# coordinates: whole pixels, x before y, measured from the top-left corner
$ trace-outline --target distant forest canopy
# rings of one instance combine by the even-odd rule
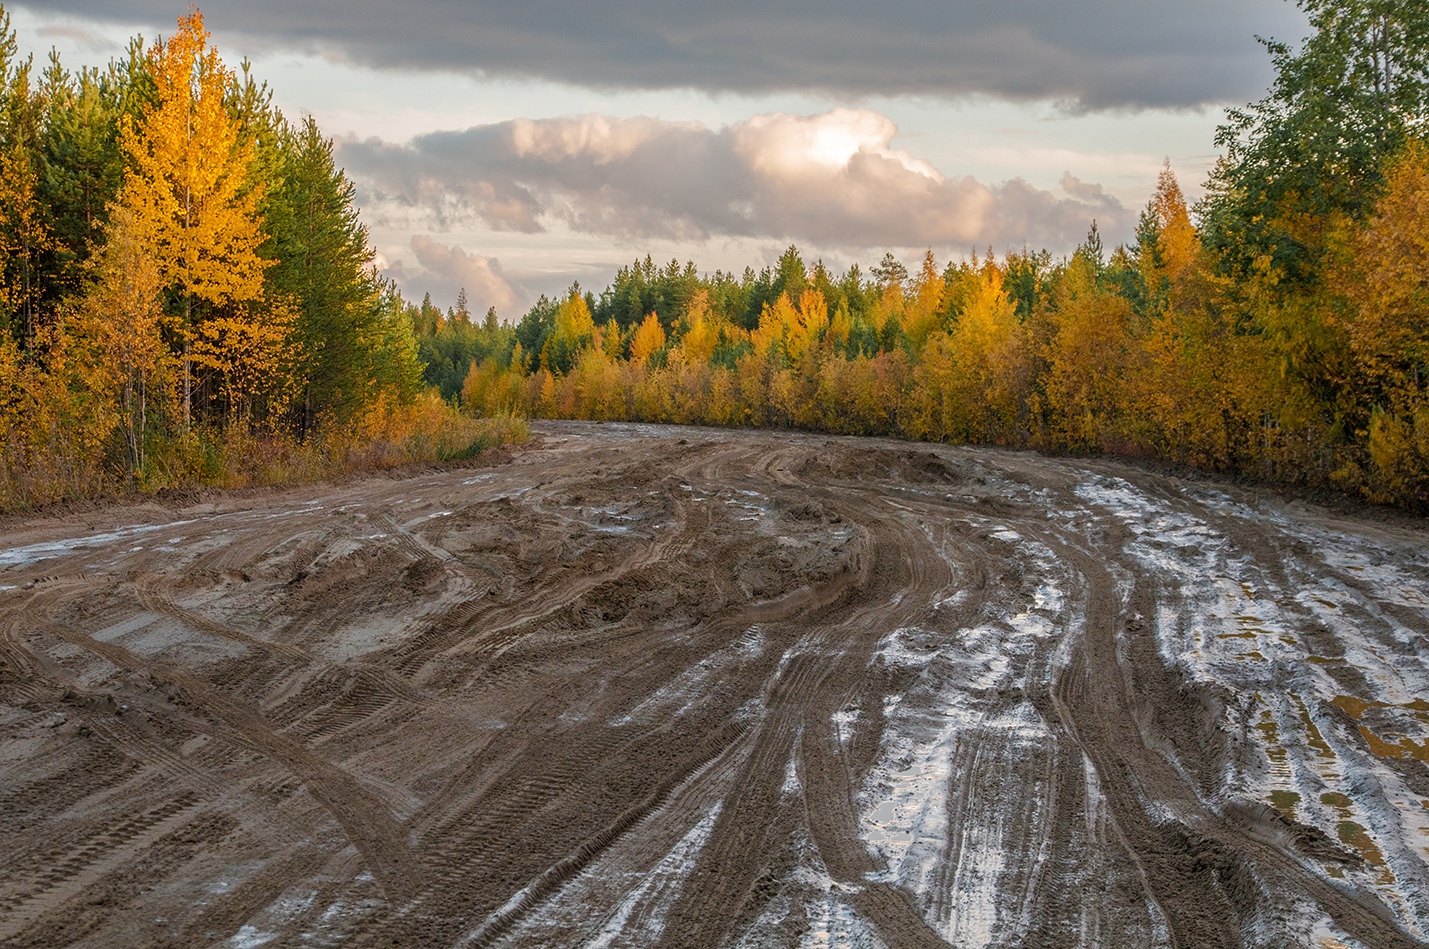
[[[178,20],[177,32],[146,47],[136,38],[124,58],[102,69],[67,70],[54,52],[43,68],[20,58],[8,15],[0,5],[0,509],[115,488],[279,480],[351,466],[466,452],[483,428],[426,394],[414,327],[415,311],[372,266],[373,253],[353,202],[353,187],[333,161],[332,146],[310,117],[292,123],[275,108],[267,86],[223,64],[196,9]]]
[[[1378,502],[1429,508],[1429,3],[1300,0],[1314,32],[1299,49],[1267,41],[1278,75],[1265,99],[1230,113],[1216,140],[1223,154],[1193,215],[1168,165],[1130,243],[1107,252],[1093,223],[1085,242],[1067,259],[1027,250],[940,266],[930,252],[914,274],[889,254],[878,267],[835,274],[790,247],[772,269],[702,276],[694,264],[635,262],[597,295],[574,287],[565,299],[539,301],[515,327],[446,320],[425,303],[428,377],[474,412],[768,426],[1155,458],[1286,484],[1336,487]]]

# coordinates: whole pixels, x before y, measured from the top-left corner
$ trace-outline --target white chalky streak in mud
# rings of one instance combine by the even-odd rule
[[[916,891],[926,885],[946,831],[949,766],[960,728],[967,723],[966,714],[954,709],[913,712],[897,707],[886,710],[885,745],[880,761],[870,774],[860,816],[860,833],[884,864],[881,880],[910,882]],[[904,646],[899,630],[890,636],[879,654],[892,664],[915,665],[930,661],[933,655]]]
[[[859,717],[859,709],[843,709],[833,714],[831,719],[835,727],[836,736],[841,746],[847,746],[853,735],[853,728]]]
[[[1227,792],[1274,804],[1348,849],[1365,852],[1366,865],[1346,871],[1363,887],[1376,890],[1405,927],[1420,937],[1429,932],[1429,896],[1424,895],[1429,869],[1417,810],[1390,802],[1414,799],[1392,768],[1368,752],[1357,732],[1323,710],[1343,691],[1325,663],[1341,662],[1372,685],[1373,694],[1351,697],[1403,705],[1429,693],[1429,668],[1422,662],[1403,662],[1387,650],[1384,635],[1359,623],[1362,616],[1400,642],[1420,639],[1386,614],[1384,603],[1424,613],[1424,555],[1302,524],[1284,516],[1268,518],[1290,537],[1301,537],[1312,553],[1374,592],[1366,596],[1288,553],[1283,564],[1296,588],[1284,589],[1205,521],[1177,512],[1119,479],[1094,477],[1077,488],[1081,498],[1109,510],[1136,536],[1126,550],[1164,583],[1154,627],[1166,663],[1188,669],[1199,680],[1243,696],[1258,696],[1245,731],[1263,749],[1265,769],[1228,776]],[[1340,653],[1330,658],[1314,656],[1303,641],[1304,616],[1324,625]],[[1227,502],[1220,509],[1254,524],[1268,520],[1265,514]],[[1362,828],[1373,851],[1354,845],[1354,827]],[[1422,726],[1404,716],[1420,740],[1429,738]]]
[[[663,903],[663,909],[667,911],[678,895],[679,889],[694,867],[696,859],[708,839],[722,809],[722,802],[713,806],[708,812],[645,877],[639,885],[625,897],[598,933],[584,944],[584,949],[609,949],[613,946],[654,942],[663,927],[664,914],[647,912],[650,904]],[[636,909],[648,909],[641,917],[641,925],[631,931],[625,931],[629,920]]]
[[[763,638],[755,625],[731,645],[691,665],[674,680],[654,691],[626,714],[609,722],[613,726],[627,725],[658,710],[679,703],[679,707],[670,712],[674,716],[682,715],[695,706],[711,681],[715,680],[719,672],[733,664],[757,658],[763,652]]]
[[[244,925],[224,944],[232,949],[257,949],[277,939],[279,934],[275,933],[264,932],[251,925]]]
[[[796,756],[792,754],[786,766],[784,781],[781,787],[781,795],[791,798],[797,798],[802,792],[802,788],[798,773]]]
[[[89,549],[104,546],[131,537],[193,523],[190,519],[162,524],[133,526],[109,532],[85,535],[56,541],[42,542],[0,550],[0,570],[18,566],[26,566]]]
[[[807,929],[800,942],[800,949],[883,949],[885,944],[873,934],[843,896],[848,890],[829,878],[826,872],[815,875],[806,869],[800,869],[799,874],[806,879],[816,876],[817,895],[805,905]]]

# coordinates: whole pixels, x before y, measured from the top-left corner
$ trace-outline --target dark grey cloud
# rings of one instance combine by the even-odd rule
[[[1134,215],[1099,187],[1065,175],[1059,193],[1039,189],[1019,179],[997,185],[942,174],[926,162],[892,146],[895,124],[875,111],[838,109],[817,116],[765,113],[721,129],[649,118],[618,119],[600,115],[541,120],[519,119],[460,131],[426,134],[405,145],[375,140],[339,142],[338,156],[359,188],[365,213],[381,223],[399,220],[410,229],[416,220],[440,230],[480,223],[493,230],[537,233],[558,222],[576,231],[634,244],[654,240],[699,241],[718,237],[790,240],[848,249],[1045,245],[1063,250],[1076,244],[1094,217],[1109,236],[1129,229]]]
[[[1297,40],[1305,21],[1291,4],[1278,0],[913,0],[876,4],[861,0],[607,0],[601,3],[501,2],[462,0],[210,0],[202,6],[211,28],[275,45],[305,48],[372,66],[532,77],[598,87],[649,89],[684,88],[732,92],[810,91],[858,97],[913,94],[1062,100],[1084,109],[1192,106],[1257,98],[1271,76],[1267,58],[1252,38],[1257,34]],[[171,29],[175,6],[150,0],[47,0],[26,4],[42,11]]]

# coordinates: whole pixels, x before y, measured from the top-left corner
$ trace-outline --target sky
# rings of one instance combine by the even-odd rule
[[[1058,255],[1071,252],[1094,220],[1108,247],[1129,239],[1166,160],[1193,201],[1216,158],[1214,135],[1225,109],[1263,97],[1273,74],[1257,35],[1295,42],[1307,32],[1305,17],[1287,0],[788,0],[616,0],[582,4],[532,0],[212,0],[202,8],[213,42],[231,68],[247,58],[290,120],[313,114],[354,184],[380,267],[411,297],[449,306],[465,287],[473,310],[516,320],[538,295],[605,287],[618,267],[640,258],[691,260],[704,272],[768,266],[791,244],[838,272],[858,261],[866,269],[890,251],[912,266],[930,249],[941,262],[979,252],[1045,248]],[[53,47],[70,69],[121,57],[131,37],[169,35],[184,7],[144,0],[48,0],[7,5],[21,48],[43,61]]]

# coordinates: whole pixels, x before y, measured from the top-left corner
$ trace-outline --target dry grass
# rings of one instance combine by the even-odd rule
[[[61,440],[50,451],[36,451],[34,446],[0,443],[0,511],[24,510],[49,503],[135,489],[142,491],[209,486],[232,488],[305,482],[416,463],[468,459],[487,447],[524,442],[528,437],[525,419],[514,416],[474,418],[461,414],[432,393],[407,404],[377,403],[358,418],[341,425],[329,422],[305,441],[286,434],[252,432],[238,425],[220,429],[196,427],[187,434],[150,440],[143,466],[131,475],[120,464],[93,457],[80,458]]]

